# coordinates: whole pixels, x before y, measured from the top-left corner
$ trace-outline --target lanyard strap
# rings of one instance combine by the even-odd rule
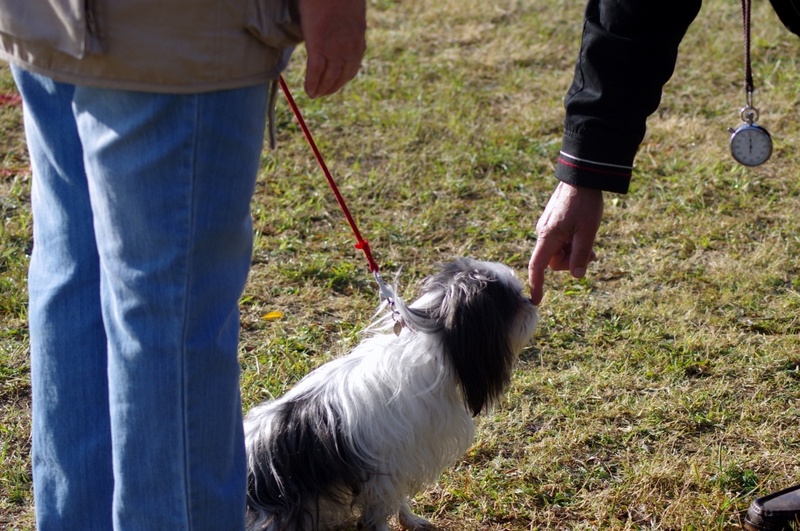
[[[745,51],[745,86],[747,107],[753,107],[753,98],[754,86],[751,63],[751,8],[752,0],[742,0],[742,20],[744,37]]]

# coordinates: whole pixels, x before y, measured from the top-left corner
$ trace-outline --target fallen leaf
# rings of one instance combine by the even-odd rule
[[[262,316],[262,319],[267,320],[275,320],[283,318],[284,316],[283,312],[279,311],[272,311]]]

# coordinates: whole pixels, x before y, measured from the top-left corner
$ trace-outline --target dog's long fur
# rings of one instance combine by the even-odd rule
[[[536,309],[522,293],[523,286],[511,269],[496,263],[458,258],[424,281],[419,299],[408,307],[397,297],[394,304],[405,326],[398,337],[393,334],[391,315],[377,321],[371,333],[349,355],[324,364],[303,379],[282,398],[259,405],[246,415],[245,430],[248,459],[248,530],[323,530],[359,514],[361,528],[387,530],[387,518],[397,515],[406,529],[432,529],[428,521],[411,513],[408,499],[429,484],[470,447],[474,433],[473,417],[492,407],[502,396],[509,383],[516,357],[536,332]]]

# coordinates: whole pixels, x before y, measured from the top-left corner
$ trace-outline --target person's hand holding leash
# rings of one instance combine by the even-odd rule
[[[298,8],[307,54],[305,90],[310,97],[315,98],[335,93],[357,74],[366,48],[366,0],[298,0]]]

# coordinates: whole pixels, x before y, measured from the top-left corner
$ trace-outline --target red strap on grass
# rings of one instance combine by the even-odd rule
[[[282,90],[308,142],[311,147],[319,165],[323,171],[330,186],[356,238],[357,242],[355,248],[363,251],[369,264],[370,272],[376,274],[379,272],[378,265],[372,256],[370,247],[368,241],[362,237],[357,225],[348,208],[315,142],[282,76],[279,76],[279,82]]]

